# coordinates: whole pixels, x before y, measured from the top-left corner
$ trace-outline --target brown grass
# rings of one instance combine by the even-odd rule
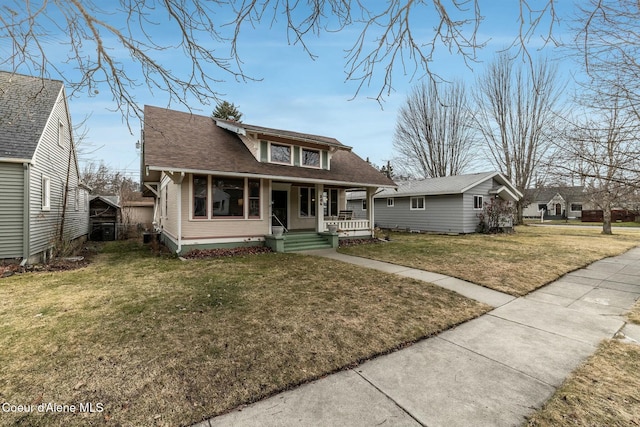
[[[600,230],[563,227],[542,227],[525,226],[516,228],[516,233],[510,234],[488,235],[475,234],[455,236],[422,234],[391,233],[391,243],[380,245],[367,245],[339,249],[343,253],[371,258],[456,277],[516,296],[522,296],[558,278],[566,273],[585,266],[599,259],[620,254],[639,244],[640,231],[627,229],[617,229],[616,234],[608,236],[600,234]]]
[[[107,247],[91,266],[77,271],[17,275],[0,281],[0,401],[18,405],[94,403],[104,405],[102,413],[26,414],[0,412],[0,424],[41,425],[187,425],[354,364],[434,334],[485,312],[490,308],[429,284],[322,259],[288,254],[267,254],[237,258],[182,262],[174,259],[154,257],[137,245],[114,244]]]
[[[627,426],[640,425],[640,346],[610,340],[602,343],[596,353],[570,376],[545,405],[530,418],[527,425],[532,427],[580,426]]]
[[[638,300],[627,315],[629,322],[636,324],[640,324],[640,300]]]

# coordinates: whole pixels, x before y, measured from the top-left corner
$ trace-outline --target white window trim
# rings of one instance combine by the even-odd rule
[[[294,150],[292,145],[281,143],[276,143],[269,141],[268,150],[268,159],[269,163],[285,165],[289,165],[289,166],[293,165],[294,155]],[[288,164],[287,162],[273,161],[271,157],[272,151],[272,147],[273,145],[287,147],[289,147],[290,153],[290,158]]]
[[[74,210],[76,211],[80,211],[80,191],[79,187],[76,187],[74,193]]]
[[[300,156],[299,160],[300,166],[307,168],[317,169],[321,169],[322,167],[322,150],[317,149],[313,149],[304,147],[300,147]],[[315,165],[308,165],[304,164],[304,160],[303,162],[304,157],[303,153],[305,150],[310,151],[317,152],[318,154],[318,159],[319,161],[317,166]]]
[[[42,185],[41,204],[42,202],[41,211],[50,211],[51,207],[51,181],[49,177],[42,175]]]
[[[414,197],[410,197],[410,210],[425,210],[425,205],[426,205],[424,196],[416,196]],[[414,199],[419,200],[421,199],[422,201],[422,207],[418,207],[414,208],[413,205],[413,201]]]
[[[482,195],[474,195],[473,198],[473,210],[481,210],[483,209],[484,201],[484,196]],[[480,201],[480,207],[476,207],[476,201],[479,197]]]
[[[387,198],[387,207],[395,207],[395,199],[393,198]]]
[[[64,131],[65,127],[63,122],[59,119],[58,122],[58,140],[57,142],[60,148],[64,147]]]
[[[365,198],[366,199],[362,199],[362,211],[367,211],[367,199]]]

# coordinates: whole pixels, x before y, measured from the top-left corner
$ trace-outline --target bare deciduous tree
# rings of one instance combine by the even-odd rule
[[[496,168],[508,177],[521,192],[529,187],[537,169],[548,153],[554,136],[550,133],[557,128],[561,89],[557,77],[557,69],[544,60],[530,66],[517,62],[506,52],[501,52],[487,68],[485,73],[479,78],[476,96],[477,110],[475,117],[476,125],[486,145],[490,159]],[[517,205],[518,223],[522,223],[523,203]]]
[[[588,84],[589,90],[597,89],[597,96],[612,96],[618,99],[615,103],[625,108],[631,108],[640,117],[637,107],[640,103],[640,25],[640,6],[637,0],[590,0],[578,4],[578,17],[574,23],[576,47],[586,71],[592,79]]]
[[[406,102],[400,109],[394,136],[394,147],[398,154],[397,164],[408,174],[425,178],[448,176],[464,173],[473,159],[475,142],[473,130],[471,126],[472,116],[469,106],[464,85],[460,82],[449,84],[439,91],[436,82],[430,81],[415,87],[408,96]]]
[[[569,142],[559,146],[556,170],[565,176],[577,176],[584,184],[591,204],[603,211],[603,234],[611,234],[611,210],[616,207],[622,208],[640,187],[640,124],[634,110],[626,107],[626,95],[620,92],[620,96],[603,98],[592,97],[591,105],[580,120],[572,120],[566,128],[568,132],[563,139]]]
[[[479,28],[483,19],[479,0],[441,1],[390,0],[386,2],[369,2],[346,0],[223,0],[216,1],[192,0],[114,0],[107,5],[88,0],[9,0],[0,5],[0,67],[63,80],[72,91],[92,94],[105,85],[111,90],[116,106],[127,117],[142,117],[142,108],[136,104],[135,89],[141,85],[168,94],[170,103],[179,103],[188,107],[193,99],[205,105],[218,99],[217,83],[228,78],[242,80],[252,78],[244,72],[241,56],[241,34],[260,25],[270,25],[274,31],[283,30],[289,44],[300,45],[313,58],[314,54],[309,46],[310,37],[346,29],[354,29],[355,39],[346,49],[345,67],[347,79],[358,83],[357,94],[363,86],[377,85],[379,100],[392,89],[395,68],[400,66],[403,74],[435,77],[431,65],[435,52],[441,48],[460,56],[468,63],[476,60],[476,50],[484,45],[484,40],[478,40]],[[553,0],[531,7],[528,0],[520,0],[519,16],[520,30],[513,42],[526,52],[526,45],[542,25],[550,25],[541,32],[546,42],[552,41],[552,31],[558,21]],[[412,24],[418,20],[433,23],[433,32],[416,34]],[[189,65],[183,74],[173,69],[177,60]],[[142,74],[141,81],[132,77],[131,66]]]

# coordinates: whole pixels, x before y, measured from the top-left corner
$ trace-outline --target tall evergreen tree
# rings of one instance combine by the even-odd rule
[[[212,114],[212,118],[218,118],[222,119],[229,120],[241,123],[242,114],[234,104],[227,101],[222,101],[217,104],[215,109]]]

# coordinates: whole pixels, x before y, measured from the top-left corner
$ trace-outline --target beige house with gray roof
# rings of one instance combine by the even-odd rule
[[[374,221],[373,209],[366,218],[354,219],[346,211],[346,189],[361,189],[370,201],[378,189],[395,187],[394,183],[359,157],[349,147],[332,138],[235,122],[145,105],[142,153],[142,181],[146,195],[153,195],[156,200],[154,222],[165,243],[179,254],[194,248],[205,248],[248,245],[266,245],[284,251],[336,245],[338,237],[343,238],[372,235]],[[279,236],[279,230],[284,230],[283,238]]]

